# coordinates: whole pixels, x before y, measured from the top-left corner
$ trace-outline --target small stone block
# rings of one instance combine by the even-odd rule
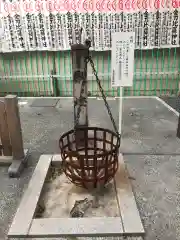
[[[8,166],[12,164],[13,158],[12,156],[0,156],[0,166]]]
[[[52,166],[57,167],[61,166],[62,160],[61,155],[59,154],[55,155],[53,155],[51,163]]]
[[[29,154],[29,150],[27,149],[25,150],[24,151],[24,159],[17,160],[13,160],[11,165],[10,166],[8,170],[8,174],[10,178],[19,178],[21,173],[25,167],[26,167]]]

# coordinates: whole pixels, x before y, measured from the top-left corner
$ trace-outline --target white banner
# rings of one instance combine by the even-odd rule
[[[179,47],[180,43],[179,29],[180,17],[180,13],[179,9],[170,8],[172,9],[161,9],[158,11],[125,12],[113,13],[99,13],[95,12],[91,13],[58,13],[56,10],[51,12],[46,10],[39,11],[32,13],[31,11],[27,12],[23,11],[22,13],[5,15],[1,12],[1,26],[4,30],[3,38],[0,39],[1,43],[0,52],[27,51],[37,51],[46,50],[50,51],[69,50],[72,43],[77,43],[79,40],[79,31],[81,27],[83,27],[82,42],[87,38],[91,39],[92,43],[91,50],[102,51],[111,50],[112,42],[112,34],[115,32],[135,32],[135,49],[142,49],[165,48]],[[27,5],[27,9],[32,7],[31,5]]]

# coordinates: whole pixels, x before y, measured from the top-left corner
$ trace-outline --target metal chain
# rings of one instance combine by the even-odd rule
[[[103,99],[108,112],[110,118],[113,125],[115,131],[118,136],[120,136],[119,132],[114,119],[112,114],[111,111],[110,107],[108,103],[105,95],[104,92],[103,87],[102,89],[101,83],[98,76],[97,72],[95,68],[94,63],[90,55],[89,55],[88,59],[91,65],[93,72],[93,73],[96,78],[96,80],[98,85]]]
[[[90,63],[93,71],[93,73],[95,77],[101,93],[103,99],[108,112],[110,118],[113,125],[115,131],[118,136],[120,137],[120,135],[114,119],[110,108],[105,95],[104,92],[103,87],[102,89],[101,83],[98,76],[97,72],[95,68],[94,63],[89,53],[88,54],[87,58],[85,58],[85,62],[84,75],[85,77],[87,74],[87,66],[88,62]],[[79,106],[77,111],[77,115],[75,121],[74,134],[75,136],[77,125],[78,127],[80,115],[81,109],[81,101],[84,100],[83,94],[84,92],[83,90],[86,83],[86,80],[83,80],[81,87],[79,102]],[[90,48],[90,42],[87,42],[87,43],[89,46]],[[80,34],[81,35],[82,33],[82,28]]]

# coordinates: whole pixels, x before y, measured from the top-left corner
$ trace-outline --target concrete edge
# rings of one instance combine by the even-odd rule
[[[145,232],[141,219],[139,211],[137,207],[135,196],[133,192],[131,183],[129,179],[129,174],[122,154],[120,152],[119,157],[119,167],[117,172],[114,178],[114,182],[116,194],[118,202],[118,205],[123,225],[124,231],[127,235],[130,233],[138,233],[143,236]]]
[[[43,98],[44,99],[73,99],[73,97],[18,97],[18,99],[23,99],[21,100],[30,99],[35,99],[33,98],[39,99]],[[156,98],[156,96],[125,96],[122,98],[130,98],[134,99],[138,98],[136,99],[141,98],[139,99],[144,98],[151,98],[149,99],[154,98]],[[121,97],[107,97],[107,100],[117,99]],[[90,99],[103,99],[100,97],[87,97]]]
[[[161,98],[157,97],[155,97],[155,99],[162,103],[168,110],[172,112],[177,116],[179,117],[179,112],[174,109],[163,100]]]
[[[12,224],[8,233],[8,238],[30,238],[35,237],[39,238],[56,237],[66,237],[71,236],[78,237],[89,236],[87,237],[104,236],[134,236],[132,237],[144,236],[144,232],[140,231],[137,229],[130,229],[133,231],[124,231],[124,224],[121,217],[99,218],[55,218],[49,218],[33,219],[36,209],[45,181],[48,172],[51,165],[58,166],[62,162],[60,153],[56,155],[41,155],[41,156],[25,193],[24,194],[19,207],[17,211]]]
[[[85,237],[108,236],[123,236],[123,233],[124,234],[120,217],[108,218],[56,218],[52,218],[46,219],[48,218],[40,219],[34,219],[31,226],[29,233],[29,237],[39,237],[43,238],[48,237],[72,237],[70,236],[77,237]]]
[[[52,155],[41,155],[41,156],[32,176],[27,188],[23,195],[19,206],[14,217],[13,221],[11,225],[7,236],[9,238],[16,237],[14,238],[21,237],[26,237],[28,234],[37,206],[44,184],[49,168],[51,163]]]

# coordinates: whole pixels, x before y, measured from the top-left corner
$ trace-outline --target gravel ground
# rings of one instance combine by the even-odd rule
[[[178,233],[178,219],[177,196],[179,196],[177,185],[179,179],[180,165],[180,140],[176,138],[177,117],[158,101],[155,99],[125,99],[123,110],[123,126],[121,152],[124,153],[127,166],[131,176],[135,178],[132,182],[137,201],[138,206],[146,232],[146,240],[171,240],[180,239],[180,230]],[[7,173],[7,168],[3,167],[0,168],[0,239],[6,239],[6,235],[23,192],[26,188],[38,160],[39,156],[43,153],[59,153],[58,144],[59,136],[64,132],[68,131],[73,126],[72,101],[69,99],[61,99],[55,107],[30,107],[32,100],[25,105],[21,105],[20,109],[25,148],[30,148],[31,154],[28,167],[22,174],[20,179],[9,179]],[[89,99],[89,115],[90,125],[108,128],[112,128],[103,103],[101,100]],[[109,101],[116,122],[118,123],[118,103],[115,99]]]

